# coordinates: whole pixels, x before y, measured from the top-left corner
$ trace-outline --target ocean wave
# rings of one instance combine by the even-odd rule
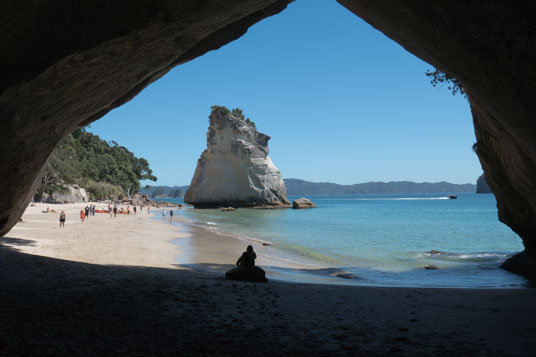
[[[330,256],[318,252],[314,249],[295,244],[283,243],[278,243],[273,247],[280,249],[288,251],[295,254],[315,260],[335,265],[339,265],[341,262],[340,260]]]
[[[305,265],[315,267],[322,267],[322,265],[310,263],[305,263],[301,261],[285,258],[284,258],[280,256],[275,256],[262,253],[262,255],[263,257],[278,261],[282,261],[288,263],[299,265]]]
[[[449,197],[445,196],[446,197],[410,197],[388,198],[338,198],[337,201],[403,201],[407,200],[411,201],[418,200],[449,200]]]
[[[476,253],[455,253],[439,252],[430,252],[418,253],[415,258],[423,258],[447,261],[472,262],[493,262],[504,261],[513,254],[509,253],[484,252]]]
[[[372,201],[406,201],[421,200],[447,200],[450,198],[448,197],[428,197],[424,198],[414,197],[406,197],[402,198],[379,198],[361,199],[357,199],[355,200]]]

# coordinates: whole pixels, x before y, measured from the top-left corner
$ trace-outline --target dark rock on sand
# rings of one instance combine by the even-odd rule
[[[336,274],[336,278],[337,277],[345,279],[353,279],[354,277],[354,275],[350,273],[346,272],[344,272]]]
[[[313,208],[317,206],[311,201],[306,198],[301,198],[293,201],[293,203],[292,208],[297,209]]]
[[[248,267],[240,266],[232,269],[225,273],[226,279],[230,280],[234,280],[252,282],[267,282],[268,280],[265,275],[265,271],[261,268],[257,266]]]

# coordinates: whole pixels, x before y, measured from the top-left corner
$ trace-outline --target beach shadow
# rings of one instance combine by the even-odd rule
[[[361,278],[341,268],[334,267],[326,268],[309,269],[301,268],[289,268],[274,266],[259,266],[265,270],[269,279],[276,279],[283,280],[308,282],[307,276],[311,278],[309,282],[315,282],[322,283],[322,278],[330,279],[335,278],[340,282],[351,279],[359,279]],[[237,266],[236,265],[228,264],[204,263],[198,264],[181,264],[176,266],[194,271],[206,273],[223,273]]]
[[[13,246],[35,246],[36,241],[28,239],[13,238],[7,237],[0,237],[0,249],[11,250],[16,251],[21,251]]]
[[[517,326],[513,336],[519,336],[518,331],[532,331],[531,311],[520,313],[513,309],[510,315],[502,311],[501,302],[512,300],[511,293],[498,290],[491,293],[460,289],[454,294],[430,293],[415,289],[397,289],[272,282],[260,284],[222,280],[224,276],[207,272],[213,269],[224,271],[234,266],[230,264],[181,265],[182,269],[90,264],[25,254],[4,245],[29,245],[32,241],[5,237],[0,242],[0,355],[35,355],[36,351],[44,355],[130,355],[134,356],[219,355],[280,355],[347,355],[365,349],[374,354],[388,354],[388,348],[396,348],[411,354],[433,355],[445,351],[433,346],[447,345],[453,353],[498,352],[479,340],[479,336],[501,336],[505,326]],[[521,354],[536,349],[536,340],[527,337],[520,343],[507,335],[496,345]],[[465,324],[440,325],[436,321],[464,313],[462,320],[485,318],[486,325],[476,334]],[[407,327],[416,328],[423,320],[430,321],[418,330],[418,337],[430,343],[415,345],[412,338],[405,338]],[[527,289],[515,304],[516,309],[529,307],[534,295]],[[488,311],[471,308],[484,302],[497,301],[497,309]],[[330,274],[333,270],[317,269],[318,274]],[[415,310],[417,323],[407,322],[415,316],[409,313]],[[285,269],[292,273],[299,273],[304,269]],[[394,330],[380,326],[402,326]],[[460,310],[457,305],[469,307]],[[395,334],[396,340],[388,340]]]

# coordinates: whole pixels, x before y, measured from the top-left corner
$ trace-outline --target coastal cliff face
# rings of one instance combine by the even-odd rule
[[[214,107],[210,116],[210,125],[207,134],[207,148],[202,154],[198,162],[193,178],[184,198],[185,202],[201,208],[210,207],[232,206],[237,207],[257,207],[261,206],[280,207],[289,207],[290,204],[286,196],[285,186],[280,172],[268,156],[268,144],[269,136],[257,131],[253,123],[232,114],[226,107]]]

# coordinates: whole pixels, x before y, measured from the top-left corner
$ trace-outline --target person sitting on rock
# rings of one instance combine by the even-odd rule
[[[225,275],[226,279],[231,280],[235,280],[253,282],[266,282],[267,280],[265,275],[265,271],[261,268],[255,265],[256,254],[253,249],[253,248],[250,244],[240,257],[236,263],[237,267],[234,268],[226,272]]]
[[[240,257],[237,261],[236,264],[238,266],[250,267],[255,265],[256,254],[253,249],[252,245],[248,245],[246,250]]]

